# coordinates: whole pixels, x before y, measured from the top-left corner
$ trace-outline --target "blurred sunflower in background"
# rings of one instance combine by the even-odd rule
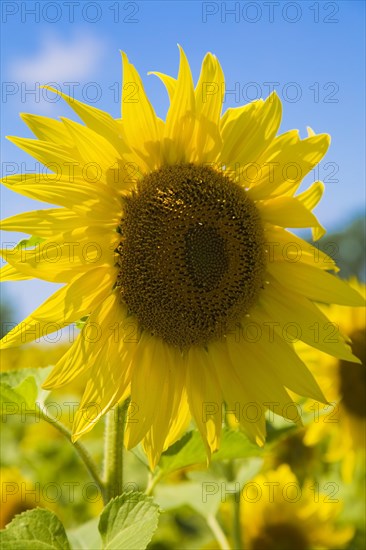
[[[240,506],[240,524],[242,531],[243,547],[247,550],[309,550],[314,548],[331,549],[343,548],[352,538],[355,531],[351,525],[337,526],[338,517],[342,509],[342,502],[337,499],[331,500],[328,495],[318,492],[310,479],[301,488],[296,477],[288,465],[283,464],[279,468],[257,476],[253,479]]]
[[[283,327],[297,321],[303,341],[345,362],[357,360],[340,334],[337,342],[316,341],[308,325],[327,323],[327,318],[314,301],[355,306],[364,304],[359,294],[327,270],[337,271],[334,261],[285,229],[311,227],[316,240],[325,232],[312,212],[325,190],[322,182],[314,182],[306,191],[295,195],[304,177],[321,161],[329,146],[329,136],[308,131],[308,137],[301,140],[296,129],[277,136],[281,120],[281,104],[276,94],[221,114],[224,94],[224,76],[216,57],[206,54],[196,88],[184,53],[181,49],[178,79],[156,72],[168,90],[170,105],[165,122],[156,116],[136,70],[123,53],[123,77],[122,120],[61,94],[86,125],[64,118],[60,121],[28,114],[21,116],[38,139],[9,138],[53,172],[5,177],[4,184],[17,193],[62,207],[24,213],[4,220],[1,229],[29,233],[35,238],[33,248],[16,247],[2,252],[8,264],[1,270],[4,281],[36,278],[66,284],[3,339],[3,348],[31,341],[40,334],[84,319],[81,334],[57,364],[45,384],[46,389],[58,388],[87,372],[84,395],[73,426],[74,439],[89,431],[98,419],[115,404],[129,397],[138,407],[138,422],[127,423],[126,442],[130,449],[142,440],[152,468],[164,450],[179,438],[193,416],[210,455],[219,447],[222,422],[221,413],[202,414],[203,403],[227,404],[232,410],[235,403],[257,402],[260,413],[256,422],[241,416],[239,420],[250,437],[261,445],[265,441],[265,404],[277,402],[279,415],[287,416],[292,399],[287,390],[324,402],[325,398],[313,376],[282,334]],[[297,163],[296,175],[286,173],[282,168],[292,161]],[[290,245],[294,244],[301,249],[301,258],[294,263]],[[208,91],[206,83],[215,83],[216,92]],[[269,174],[274,162],[281,169]],[[263,331],[276,325],[268,335]]]
[[[332,322],[329,328],[339,330],[348,337],[354,355],[359,358],[360,363],[353,363],[335,358],[303,345],[297,345],[300,354],[321,386],[328,401],[334,407],[325,409],[322,415],[322,408],[314,410],[314,404],[307,404],[314,412],[319,412],[307,429],[304,439],[304,443],[311,447],[326,439],[327,443],[327,451],[324,455],[323,460],[331,462],[340,462],[341,466],[343,479],[348,482],[352,481],[353,473],[357,463],[364,464],[365,456],[366,428],[366,313],[364,308],[357,309],[333,305],[321,307]],[[355,279],[350,279],[350,285],[362,295],[366,297],[366,286]]]
[[[46,503],[37,490],[34,490],[34,484],[31,483],[31,480],[26,478],[17,467],[8,467],[2,466],[0,469],[1,504],[0,509],[0,529],[3,529],[12,519],[15,515],[36,507],[44,505]]]

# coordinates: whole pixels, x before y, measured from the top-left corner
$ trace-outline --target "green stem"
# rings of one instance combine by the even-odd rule
[[[232,534],[234,546],[235,550],[240,550],[243,548],[242,543],[241,529],[240,518],[240,492],[237,492],[231,495],[232,507]],[[229,482],[234,482],[236,478],[235,466],[234,461],[230,461],[226,466],[226,475]]]
[[[207,518],[207,523],[215,537],[219,545],[221,550],[231,550],[231,548],[225,534],[222,529],[219,523],[214,515],[209,515]]]
[[[234,548],[240,550],[243,548],[242,543],[241,536],[240,513],[240,494],[237,493],[232,496],[233,521],[232,527],[233,525],[233,534]]]
[[[106,416],[105,441],[104,484],[105,486],[104,499],[105,505],[111,499],[122,494],[123,490],[123,447],[125,420],[128,404],[128,402],[118,405],[108,412]]]
[[[98,472],[97,466],[86,449],[83,444],[78,441],[72,443],[72,434],[70,430],[55,418],[49,415],[49,413],[44,411],[42,406],[38,405],[38,409],[40,413],[41,418],[53,426],[62,434],[63,434],[77,452],[78,453],[86,468],[97,485],[102,494],[104,494],[104,484]]]

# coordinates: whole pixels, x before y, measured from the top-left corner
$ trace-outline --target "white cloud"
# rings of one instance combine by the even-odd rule
[[[31,56],[15,59],[12,64],[12,78],[17,81],[24,82],[40,83],[57,82],[80,81],[89,77],[99,66],[105,53],[105,45],[101,40],[88,34],[78,33],[71,38],[59,37],[53,33],[45,35],[41,38],[41,44],[38,52]]]

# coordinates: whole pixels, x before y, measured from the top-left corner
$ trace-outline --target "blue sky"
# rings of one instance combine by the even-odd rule
[[[5,139],[5,135],[32,136],[19,117],[19,112],[27,112],[55,117],[64,116],[75,118],[70,109],[52,96],[37,90],[37,83],[54,82],[67,93],[72,90],[75,97],[108,111],[114,116],[120,116],[119,91],[121,76],[120,49],[125,50],[141,74],[148,94],[158,114],[164,118],[168,104],[166,92],[157,77],[147,75],[147,71],[156,70],[176,76],[179,62],[177,43],[182,45],[190,61],[194,78],[198,76],[202,57],[209,50],[218,56],[225,73],[228,92],[223,108],[238,105],[268,94],[271,88],[276,89],[283,103],[282,132],[297,127],[304,138],[308,125],[318,132],[328,132],[332,137],[331,147],[317,174],[311,174],[306,180],[323,179],[326,185],[325,197],[315,212],[328,230],[341,229],[363,210],[365,202],[364,178],[365,124],[364,100],[365,78],[364,63],[365,39],[364,30],[365,4],[361,1],[322,2],[304,1],[293,2],[271,1],[217,2],[183,1],[135,1],[70,2],[56,1],[24,2],[2,1],[2,10],[2,172],[36,170],[36,162]],[[17,320],[30,313],[56,286],[37,282],[4,284],[3,296],[17,303]],[[4,190],[2,194],[2,217],[38,207],[36,203]],[[4,235],[4,241],[16,240],[21,235]]]

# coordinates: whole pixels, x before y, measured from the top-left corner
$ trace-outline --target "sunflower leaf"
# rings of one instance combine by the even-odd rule
[[[207,456],[205,448],[200,435],[198,431],[192,431],[187,433],[177,442],[173,445],[163,454],[159,463],[160,471],[162,475],[166,475],[174,471],[194,465],[203,464],[207,464]],[[221,448],[210,457],[212,462],[230,459],[243,458],[260,455],[261,451],[260,448],[250,442],[246,436],[241,432],[224,428],[222,435]]]
[[[129,492],[110,501],[101,515],[99,525],[99,531],[101,535],[103,543],[103,549],[108,550],[144,550],[150,541],[157,527],[158,523],[159,508],[152,498],[137,492]]]
[[[98,522],[99,518],[93,518],[93,519],[67,532],[70,543],[73,550],[99,550],[102,548],[102,544],[100,535],[98,531]]]
[[[172,510],[185,506],[190,507],[204,517],[216,514],[222,499],[222,486],[228,487],[224,479],[220,480],[193,482],[189,481],[176,484],[164,484],[158,485],[155,489],[155,498],[158,504],[165,510]]]
[[[55,514],[51,511],[39,508],[36,508],[22,513],[16,516],[7,526],[4,530],[0,531],[0,546],[2,550],[70,550],[70,545],[65,530],[61,522]]]
[[[41,387],[42,382],[50,372],[51,368],[41,369],[36,369],[31,368],[18,371],[11,371],[0,373],[0,398],[1,412],[3,415],[12,414],[18,414],[33,411],[37,411],[36,401],[40,402],[43,400],[45,392]]]

